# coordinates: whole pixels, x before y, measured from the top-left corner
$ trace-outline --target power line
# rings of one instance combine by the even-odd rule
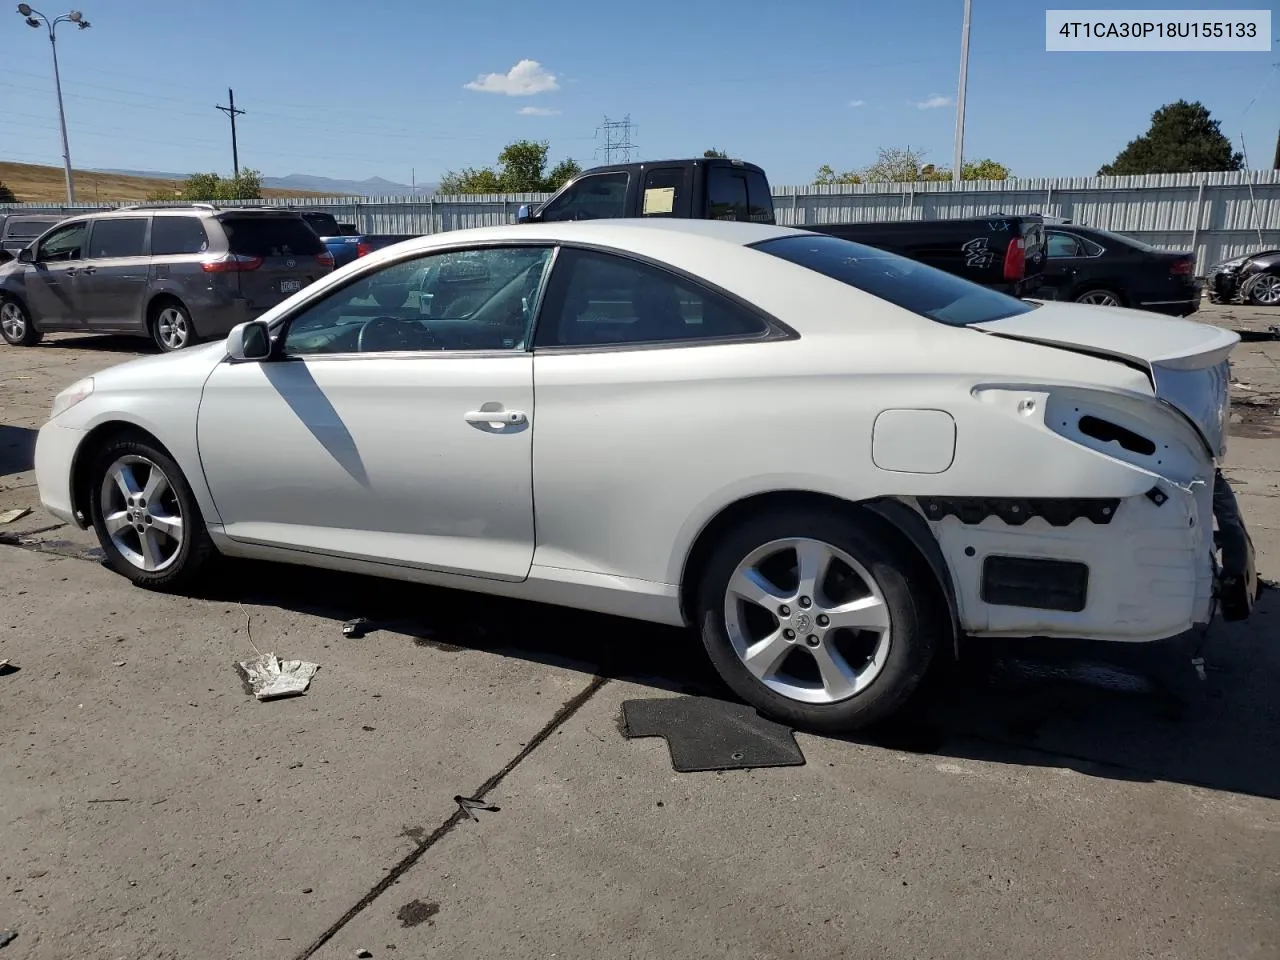
[[[233,156],[233,168],[234,176],[238,181],[239,175],[238,152],[236,133],[236,116],[245,114],[246,110],[235,108],[234,93],[232,89],[228,87],[229,106],[216,105],[216,109],[226,114],[230,118],[231,137]]]

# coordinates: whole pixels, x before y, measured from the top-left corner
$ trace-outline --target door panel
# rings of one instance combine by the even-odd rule
[[[91,228],[85,261],[78,273],[77,288],[88,325],[92,328],[104,330],[136,330],[143,328],[142,301],[146,286],[149,263],[147,254],[150,217],[110,217],[94,221]]]
[[[227,534],[235,539],[505,580],[526,578],[534,549],[532,486],[532,357],[525,351],[504,355],[420,354],[330,357],[219,365],[206,384],[198,420],[198,445],[207,481]],[[475,411],[494,410],[493,421],[478,421]],[[508,423],[511,413],[523,414],[523,422]]]
[[[23,266],[23,292],[36,326],[42,329],[73,329],[80,326],[84,319],[79,299],[78,276],[87,236],[87,222],[81,221],[58,228],[46,235],[38,245],[36,251],[36,262]]]

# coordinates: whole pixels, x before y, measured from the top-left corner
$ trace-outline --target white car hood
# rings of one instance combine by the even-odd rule
[[[1151,378],[1156,396],[1181,412],[1196,425],[1215,456],[1224,455],[1229,401],[1229,354],[1241,337],[1234,332],[1191,321],[1134,310],[1077,304],[1045,303],[1027,313],[974,326],[987,333],[1113,359],[1144,369]]]
[[[226,354],[225,342],[220,338],[216,341],[173,352],[137,358],[115,365],[93,374],[97,389],[123,388],[130,389],[148,385],[171,384],[177,381],[203,382],[209,373]]]

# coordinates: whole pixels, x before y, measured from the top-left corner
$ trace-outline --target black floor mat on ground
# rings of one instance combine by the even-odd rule
[[[677,772],[690,772],[804,765],[805,758],[795,740],[793,729],[760,716],[753,707],[712,698],[686,696],[673,698],[629,700],[622,703],[623,734],[629,738],[661,736],[667,740],[673,767]]]

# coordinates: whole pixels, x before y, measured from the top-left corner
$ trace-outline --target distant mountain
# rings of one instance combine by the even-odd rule
[[[292,174],[285,177],[263,177],[263,187],[273,189],[298,190],[345,196],[362,196],[366,197],[419,195],[427,196],[434,192],[437,184],[421,183],[415,187],[407,184],[393,182],[380,177],[374,177],[359,181],[338,179],[302,174]],[[183,180],[188,174],[136,170],[111,169],[98,172],[166,180]]]

